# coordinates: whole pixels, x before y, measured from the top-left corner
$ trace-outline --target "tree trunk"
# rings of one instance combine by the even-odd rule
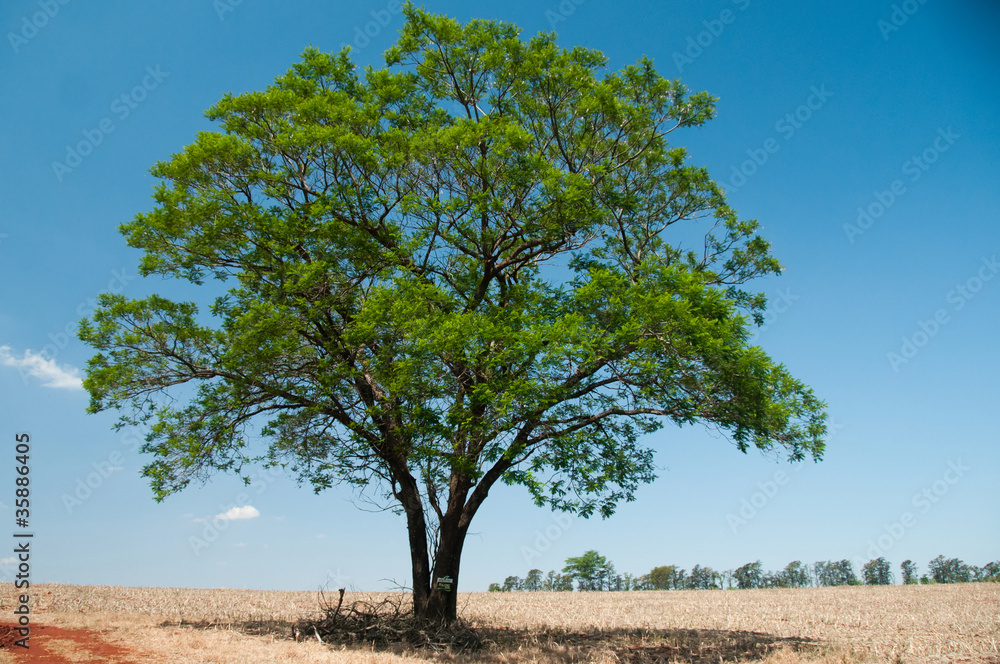
[[[417,484],[410,474],[397,472],[396,477],[400,487],[397,495],[406,516],[411,560],[411,572],[414,613],[419,616],[425,611],[430,599],[431,587],[430,568],[427,535],[427,526]]]
[[[468,523],[462,523],[460,508],[457,515],[447,514],[440,525],[439,538],[429,599],[422,617],[433,622],[451,622],[457,620],[457,594],[460,571],[460,562],[468,527]]]
[[[426,519],[416,482],[409,473],[400,479],[400,498],[407,516],[413,578],[413,603],[415,616],[420,620],[435,623],[449,623],[457,620],[457,595],[462,551],[471,521],[494,483],[511,464],[501,460],[488,472],[469,495],[472,484],[467,477],[456,474],[451,479],[447,509],[439,523],[438,542],[432,575],[430,570]]]

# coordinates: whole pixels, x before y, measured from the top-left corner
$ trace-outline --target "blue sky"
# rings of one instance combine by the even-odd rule
[[[758,559],[773,570],[793,560],[887,557],[897,567],[908,557],[922,568],[939,553],[981,565],[1000,558],[1000,449],[996,424],[1000,277],[1000,53],[998,4],[973,0],[827,3],[816,7],[784,0],[488,2],[429,0],[425,8],[466,20],[475,16],[516,22],[527,36],[555,28],[562,44],[602,49],[615,69],[650,55],[661,73],[719,97],[717,119],[675,138],[726,187],[739,214],[759,220],[786,272],[759,284],[773,305],[756,340],[828,402],[833,427],[824,462],[796,466],[736,448],[699,427],[661,430],[647,441],[656,448],[661,477],[609,520],[565,519],[533,506],[521,488],[496,489],[475,521],[463,558],[462,590],[481,590],[511,574],[561,568],[565,558],[595,547],[624,571],[640,574],[661,563],[730,569]],[[144,479],[136,432],[112,432],[113,414],[86,415],[87,395],[76,385],[91,351],[75,338],[76,326],[102,291],[191,298],[190,287],[135,276],[139,254],[126,246],[116,227],[152,207],[150,165],[178,151],[211,125],[201,114],[224,94],[264,88],[310,44],[329,51],[351,43],[356,63],[378,65],[403,22],[393,0],[351,3],[195,0],[167,3],[12,0],[0,8],[2,101],[0,143],[0,431],[9,462],[0,465],[0,516],[14,532],[14,435],[31,434],[33,581],[87,584],[313,589],[327,582],[376,590],[407,581],[409,565],[403,521],[391,513],[373,513],[346,489],[315,495],[283,475],[261,474],[249,488],[224,475],[156,504]]]

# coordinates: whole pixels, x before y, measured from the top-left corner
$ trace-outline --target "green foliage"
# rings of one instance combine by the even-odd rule
[[[542,586],[542,590],[549,591],[573,591],[573,581],[570,577],[558,573],[551,569],[547,574]]]
[[[943,555],[939,555],[928,564],[929,574],[935,583],[964,583],[974,581],[978,575],[978,569],[965,564],[962,560],[955,558],[950,558],[946,559]]]
[[[918,567],[909,559],[901,563],[900,567],[902,578],[902,583],[905,585],[911,585],[919,583]]]
[[[542,589],[544,580],[542,571],[538,569],[533,569],[528,572],[520,587],[526,591],[537,591]]]
[[[822,456],[826,431],[824,405],[811,390],[749,341],[750,325],[761,323],[766,300],[745,284],[781,270],[754,220],[740,219],[705,169],[690,164],[672,132],[700,126],[715,115],[714,98],[659,75],[648,58],[612,72],[600,51],[559,47],[550,33],[522,41],[515,25],[478,19],[462,24],[407,5],[401,37],[386,53],[386,67],[357,69],[346,50],[328,54],[311,48],[266,90],[226,95],[206,113],[217,127],[153,168],[155,208],[120,226],[129,245],[142,251],[141,274],[202,284],[217,279],[225,290],[206,310],[191,302],[103,295],[79,336],[97,351],[86,368],[91,413],[117,408],[121,425],[147,425],[145,474],[158,501],[220,470],[241,473],[250,463],[281,465],[318,492],[342,481],[375,493],[407,514],[416,594],[429,593],[430,558],[437,558],[442,575],[456,575],[459,544],[482,501],[497,481],[523,485],[537,503],[586,516],[608,516],[655,476],[652,450],[640,441],[667,423],[705,423],[728,435],[739,450],[784,448],[791,460]],[[439,556],[427,553],[431,521],[440,523]],[[682,249],[678,239],[703,233],[696,249]]]
[[[651,589],[656,590],[664,590],[681,589],[686,586],[686,571],[674,565],[667,565],[655,567],[648,573],[648,581]]]
[[[815,582],[817,586],[861,585],[861,581],[857,577],[853,565],[850,560],[844,559],[839,561],[819,561],[814,564],[814,570]]]
[[[145,471],[159,499],[216,469],[237,469],[252,459],[287,463],[319,490],[340,479],[362,484],[394,474],[388,459],[395,452],[431,486],[456,472],[478,481],[491,466],[556,508],[607,514],[653,476],[651,452],[638,446],[638,435],[659,428],[662,419],[710,422],[730,432],[740,449],[783,445],[795,459],[822,453],[823,407],[808,389],[747,342],[746,315],[759,316],[764,302],[739,287],[754,277],[779,271],[753,221],[738,220],[719,187],[665,140],[669,130],[700,125],[714,115],[713,98],[659,76],[647,60],[600,77],[606,58],[589,49],[561,50],[549,35],[521,42],[513,25],[475,20],[466,25],[411,9],[399,43],[387,52],[387,69],[356,70],[346,51],[332,55],[307,48],[300,62],[265,91],[226,96],[207,113],[222,131],[201,133],[193,144],[155,167],[157,208],[121,226],[129,245],[144,251],[141,274],[234,284],[205,317],[194,304],[106,295],[80,337],[99,351],[86,371],[92,411],[130,409],[127,421],[153,424],[146,450],[157,458]],[[701,255],[668,244],[666,230],[706,216],[715,220]],[[156,396],[184,384],[197,385],[185,409]],[[248,456],[253,421],[272,445],[259,457]],[[545,264],[570,257],[569,281],[553,280]],[[557,472],[553,482],[537,480],[546,467]]]
[[[980,570],[979,576],[977,580],[995,582],[1000,581],[1000,561],[994,561],[983,566]]]
[[[718,572],[707,566],[696,565],[689,573],[675,565],[655,566],[649,573],[636,577],[627,574],[615,574],[613,564],[595,551],[588,551],[583,556],[567,559],[567,566],[588,571],[590,580],[601,575],[595,571],[601,567],[611,571],[602,577],[608,582],[589,582],[580,586],[580,590],[673,590],[731,588],[798,588],[812,585],[821,586],[862,585],[862,581],[856,577],[852,563],[848,560],[816,562],[811,568],[801,561],[791,561],[783,570],[776,572],[765,571],[760,560],[745,565],[733,571]],[[993,582],[1000,581],[1000,561],[991,562],[980,568],[968,565],[957,559],[949,559],[939,556],[930,563],[931,570],[939,572],[937,577],[925,575],[918,579],[917,566],[908,559],[900,565],[904,584],[928,584],[972,581]],[[541,576],[540,570],[531,570],[524,582],[516,577],[508,577],[508,581],[514,579],[524,590],[573,590],[573,580],[579,578],[573,570],[564,576],[551,571],[538,587],[529,587],[528,579]],[[890,563],[883,557],[869,561],[863,566],[862,575],[865,585],[890,585],[894,582]],[[490,584],[490,589],[503,590],[499,584]],[[561,588],[556,579],[564,580]]]
[[[687,589],[708,590],[721,588],[721,579],[719,573],[707,566],[695,565],[691,570],[687,579]]]
[[[578,589],[582,591],[599,591],[612,589],[612,581],[615,574],[614,566],[605,557],[600,555],[596,550],[589,550],[580,556],[567,558],[562,572],[576,583]]]
[[[762,586],[764,575],[762,564],[760,560],[754,562],[745,564],[733,572],[733,577],[739,589],[747,589],[758,588]]]
[[[782,587],[806,587],[811,584],[811,580],[808,566],[800,561],[793,561],[788,564],[781,573]]]
[[[518,591],[523,589],[523,580],[516,576],[508,576],[503,583],[502,590],[506,592]]]
[[[862,571],[862,575],[865,585],[892,585],[893,579],[891,569],[891,564],[883,557],[871,560],[864,564]]]

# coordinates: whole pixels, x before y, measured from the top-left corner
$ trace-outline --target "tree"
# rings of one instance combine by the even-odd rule
[[[918,575],[919,577],[917,566],[909,559],[902,562],[900,566],[902,579],[902,583],[905,585],[913,585],[919,582]]]
[[[120,227],[129,245],[143,251],[139,273],[202,283],[213,278],[226,290],[204,312],[198,303],[103,294],[93,315],[81,324],[80,337],[97,351],[86,369],[91,412],[119,409],[119,426],[148,425],[144,451],[153,458],[143,469],[158,501],[219,471],[243,474],[255,464],[280,465],[318,492],[343,482],[406,517],[414,611],[423,620],[455,619],[461,556],[470,524],[496,482],[523,485],[537,503],[583,515],[608,517],[656,475],[653,454],[641,438],[669,423],[703,423],[726,434],[740,451],[782,448],[793,461],[822,458],[826,413],[813,392],[749,341],[751,326],[762,324],[767,301],[745,284],[781,270],[753,220],[741,220],[704,168],[692,166],[669,133],[702,125],[714,115],[714,99],[660,76],[647,58],[610,74],[600,51],[558,48],[552,33],[522,41],[515,25],[476,19],[465,24],[406,5],[400,39],[385,54],[386,68],[357,70],[347,49],[333,55],[312,49],[264,91],[225,96],[206,113],[219,129],[203,132],[181,152],[154,166],[156,207]],[[694,250],[669,236],[701,235]]]
[[[537,591],[541,590],[543,582],[543,574],[541,570],[537,569],[533,569],[528,572],[522,584],[522,588],[527,591]]]
[[[719,574],[709,566],[703,567],[699,565],[695,565],[688,576],[687,587],[691,589],[695,589],[706,590],[719,588]]]
[[[739,589],[751,589],[761,587],[763,579],[763,570],[761,561],[759,560],[752,563],[745,564],[733,572],[733,576]]]
[[[649,573],[648,578],[649,584],[652,590],[662,590],[677,589],[676,583],[678,579],[678,572],[684,573],[677,566],[671,565],[654,567]]]
[[[562,572],[575,583],[580,591],[595,591],[608,590],[610,581],[614,574],[614,566],[604,557],[595,550],[588,550],[581,556],[567,558]]]
[[[644,574],[636,578],[633,583],[632,589],[638,591],[658,589],[653,586],[653,585],[649,574]]]
[[[816,562],[815,566],[817,581],[817,586],[827,586],[860,585],[860,581],[858,580],[852,563],[847,558],[839,561]]]
[[[545,591],[573,591],[573,582],[571,578],[558,573],[551,569],[547,575],[542,587]]]
[[[940,555],[928,563],[929,574],[935,583],[957,583],[970,582],[975,578],[977,570],[967,565],[962,560],[955,558],[947,559]]]
[[[506,577],[501,589],[505,592],[511,592],[521,590],[523,589],[523,582],[521,578],[514,575]]]
[[[893,581],[890,563],[883,557],[871,560],[864,564],[862,571],[863,580],[866,585],[891,585]]]
[[[794,588],[801,587],[806,587],[810,585],[810,576],[808,568],[802,561],[793,561],[788,564],[781,573],[782,582],[785,587],[790,587]]]

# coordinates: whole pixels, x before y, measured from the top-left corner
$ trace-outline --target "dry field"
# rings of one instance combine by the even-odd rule
[[[585,662],[635,664],[684,662],[757,661],[773,664],[883,662],[908,664],[958,662],[1000,664],[1000,584],[965,584],[945,586],[871,587],[742,591],[689,591],[618,593],[472,593],[459,595],[460,614],[487,635],[488,647],[475,653],[329,647],[311,637],[298,643],[285,636],[277,624],[273,630],[247,628],[254,621],[294,621],[317,612],[317,593],[238,590],[206,590],[49,585],[33,586],[32,644],[36,654],[28,659],[0,647],[0,664],[28,661],[67,662],[256,664],[264,662],[362,664],[423,664],[429,660],[462,664],[573,664]],[[0,622],[12,623],[14,588],[5,583],[0,594]]]

